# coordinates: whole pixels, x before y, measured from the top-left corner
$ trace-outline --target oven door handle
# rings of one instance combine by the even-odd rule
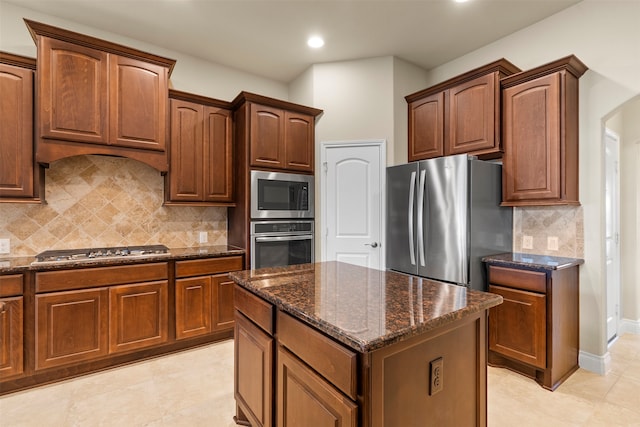
[[[311,235],[291,235],[289,236],[281,236],[259,237],[255,237],[255,242],[262,242],[283,241],[307,240],[310,240],[314,237]]]

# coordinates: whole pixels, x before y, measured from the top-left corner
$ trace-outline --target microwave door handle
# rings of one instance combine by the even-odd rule
[[[414,217],[413,213],[414,207],[414,197],[415,189],[416,173],[415,171],[411,173],[409,193],[408,212],[408,236],[410,253],[410,257],[411,265],[416,265],[416,260],[414,244]]]
[[[290,236],[279,236],[259,237],[255,237],[255,242],[263,242],[284,241],[292,241],[311,240],[313,236],[311,235],[292,235]]]

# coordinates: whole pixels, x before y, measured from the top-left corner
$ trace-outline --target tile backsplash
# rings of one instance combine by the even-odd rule
[[[208,233],[208,245],[227,244],[227,207],[163,206],[163,178],[158,171],[142,163],[127,158],[87,155],[67,158],[51,163],[46,172],[46,204],[0,203],[0,238],[9,238],[11,243],[11,256],[32,256],[44,250],[150,244],[164,244],[170,247],[187,247],[199,245],[199,232],[204,231]]]
[[[514,240],[513,251],[518,252],[578,258],[584,258],[584,227],[583,210],[581,206],[545,206],[539,207],[514,208]],[[548,237],[558,237],[558,250],[548,250]],[[532,236],[532,249],[522,249],[524,236]]]

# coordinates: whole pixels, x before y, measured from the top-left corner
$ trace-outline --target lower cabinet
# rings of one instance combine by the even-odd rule
[[[24,353],[23,349],[24,323],[24,297],[22,296],[23,290],[23,276],[21,275],[14,275],[0,276],[0,379],[13,378],[20,376],[24,373]]]
[[[546,389],[553,390],[578,369],[579,335],[579,281],[577,265],[558,269],[538,268],[515,268],[489,264],[488,269],[489,292],[503,296],[503,303],[489,310],[489,346],[488,361],[490,365],[504,367],[514,370],[534,379]]]
[[[219,258],[195,260],[176,261],[176,270],[175,298],[176,302],[176,339],[190,338],[215,332],[233,329],[234,321],[233,296],[234,284],[228,277],[227,272],[243,269],[243,260],[241,256]]]

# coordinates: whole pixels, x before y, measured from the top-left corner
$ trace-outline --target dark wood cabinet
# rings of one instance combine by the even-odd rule
[[[62,365],[86,361],[108,355],[109,349],[109,338],[108,333],[109,317],[109,296],[107,287],[94,289],[57,292],[48,294],[36,295],[36,358],[35,369],[39,370]]]
[[[33,115],[33,83],[36,64],[34,59],[6,53],[0,51],[0,110],[0,175],[0,202],[40,202],[40,190],[43,179],[42,168],[35,164],[33,128],[34,124]]]
[[[171,95],[170,170],[166,177],[166,204],[187,204],[233,206],[233,161],[231,112],[228,103],[172,90]]]
[[[234,325],[233,292],[233,283],[226,273],[233,271],[241,270],[243,266],[242,256],[209,259],[176,261],[176,282],[175,286],[176,316],[176,339],[185,339],[221,331],[232,330]]]
[[[408,161],[416,161],[436,157],[466,153],[487,157],[499,157],[502,150],[500,134],[500,79],[521,70],[504,59],[501,59],[431,87],[407,96],[409,125]]]
[[[252,103],[250,109],[250,151],[251,155],[250,166],[259,168],[280,169],[291,171],[313,172],[314,166],[314,116],[263,105]]]
[[[69,156],[81,154],[105,154],[129,157],[146,163],[162,172],[168,171],[166,146],[168,106],[168,78],[175,61],[84,35],[28,20],[25,20],[38,48],[38,68],[36,74],[36,116],[38,121],[36,140],[36,160],[44,164]]]
[[[109,311],[110,317],[109,331],[110,335],[109,344],[109,352],[113,353],[133,350],[155,346],[164,343],[168,340],[168,282],[164,280],[139,284],[130,284],[111,287],[109,291],[110,307]]]
[[[0,380],[9,379],[21,376],[24,372],[24,308],[23,285],[23,275],[12,275],[0,276]]]
[[[503,127],[505,150],[503,161],[503,206],[579,204],[578,165],[578,79],[588,68],[573,55],[542,66],[504,78],[501,82],[503,90]]]
[[[494,366],[507,367],[534,379],[545,388],[553,390],[574,372],[578,367],[579,337],[579,302],[578,265],[571,265],[556,269],[507,267],[489,262],[488,269],[489,292],[501,295],[504,303],[489,310],[489,363]]]

